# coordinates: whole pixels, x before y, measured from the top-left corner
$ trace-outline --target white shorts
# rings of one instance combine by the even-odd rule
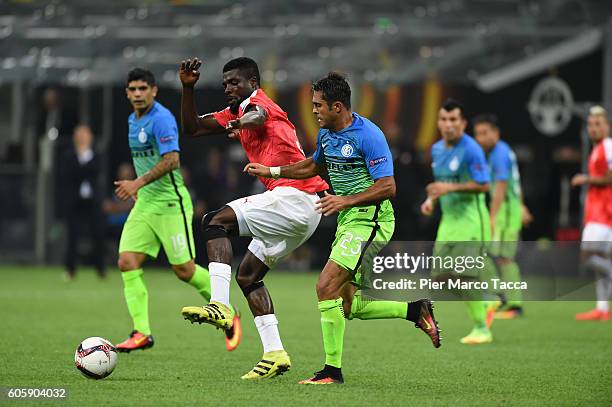
[[[581,249],[583,250],[601,253],[609,253],[612,248],[612,228],[605,224],[599,223],[587,223],[583,229]]]
[[[291,187],[277,187],[271,191],[238,199],[226,204],[235,211],[238,222],[240,236],[249,236],[253,238],[248,248],[254,255],[271,269],[277,262],[309,239],[318,226],[321,216],[315,209],[315,202],[320,198],[315,194],[310,194]]]

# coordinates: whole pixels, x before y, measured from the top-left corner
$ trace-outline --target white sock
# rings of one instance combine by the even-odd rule
[[[211,289],[211,295],[210,302],[214,301],[222,303],[230,307],[230,300],[229,302],[230,292],[229,290],[231,278],[231,266],[227,264],[216,262],[211,262],[209,265],[209,270]]]
[[[278,325],[277,317],[273,314],[269,314],[255,317],[254,321],[259,333],[264,350],[264,353],[277,350],[284,350],[280,337],[277,325]]]
[[[596,282],[596,287],[597,309],[604,312],[609,311],[609,306],[608,301],[609,297],[608,284],[608,278],[601,276]]]

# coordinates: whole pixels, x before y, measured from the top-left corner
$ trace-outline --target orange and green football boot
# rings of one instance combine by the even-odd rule
[[[128,339],[118,344],[116,348],[118,352],[128,353],[134,350],[142,349],[140,350],[151,348],[154,344],[154,340],[152,335],[145,335],[139,331],[133,330]]]
[[[344,382],[343,377],[340,368],[333,367],[326,364],[323,370],[316,372],[312,378],[300,381],[298,384],[311,385],[320,385],[343,384]]]

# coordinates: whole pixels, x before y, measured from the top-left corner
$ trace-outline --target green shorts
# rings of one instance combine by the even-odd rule
[[[434,246],[433,253],[434,258],[431,271],[432,275],[435,279],[450,277],[484,278],[488,276],[491,267],[494,267],[488,255],[488,242],[454,242],[436,241]]]
[[[393,234],[395,226],[395,221],[378,222],[362,219],[351,220],[338,226],[329,259],[348,271],[352,276],[352,283],[361,288],[361,267],[364,261],[364,257],[374,257],[382,248],[388,244]]]
[[[495,227],[494,234],[491,244],[489,252],[491,256],[510,259],[514,259],[517,253],[520,230],[503,229]]]
[[[180,213],[174,214],[160,214],[145,212],[134,206],[123,228],[119,246],[119,253],[126,252],[132,252],[143,253],[156,259],[162,245],[170,264],[177,265],[184,264],[195,258],[195,250],[192,226],[193,211],[188,207],[184,215]]]

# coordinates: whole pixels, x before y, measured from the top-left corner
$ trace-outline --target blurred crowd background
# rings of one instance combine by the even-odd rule
[[[197,56],[205,61],[196,97],[200,114],[225,108],[220,67],[231,58],[248,55],[259,63],[265,91],[288,113],[308,156],[314,151],[317,127],[311,112],[311,83],[333,69],[347,74],[353,88],[353,109],[377,123],[385,132],[393,153],[398,194],[394,201],[397,219],[395,240],[433,240],[438,219],[421,217],[418,207],[425,197],[424,187],[431,179],[429,148],[438,138],[435,115],[448,96],[463,102],[470,118],[479,113],[493,113],[500,119],[501,135],[518,154],[525,202],[536,219],[523,233],[524,240],[579,240],[582,191],[570,188],[569,179],[584,168],[589,147],[584,128],[587,109],[596,103],[612,108],[612,3],[606,0],[446,0],[326,2],[316,0],[184,1],[0,1],[0,257],[0,263],[63,263],[66,251],[80,252],[81,260],[103,269],[100,256],[113,268],[121,227],[131,206],[113,198],[113,180],[133,178],[127,139],[127,118],[132,110],[124,94],[127,70],[139,65],[155,72],[160,90],[157,99],[172,111],[180,124],[180,84],[176,73],[181,59]],[[204,248],[197,234],[201,215],[239,197],[264,191],[260,182],[241,173],[246,160],[239,143],[223,136],[194,139],[181,138],[181,166],[194,203],[198,261],[205,261]],[[327,217],[311,240],[287,260],[289,268],[306,269],[320,266],[328,254],[336,221]],[[74,150],[89,150],[94,154],[87,161],[88,192],[70,181],[80,163],[70,161]],[[240,254],[248,242],[242,240]]]

